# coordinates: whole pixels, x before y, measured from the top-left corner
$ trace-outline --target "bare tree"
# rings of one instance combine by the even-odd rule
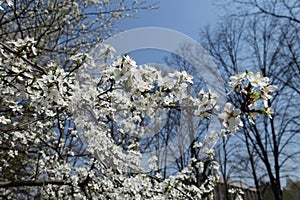
[[[299,125],[296,121],[300,114],[295,102],[299,101],[299,96],[298,91],[293,89],[294,86],[293,79],[299,80],[299,76],[292,76],[291,74],[295,75],[291,62],[295,66],[298,61],[295,53],[298,45],[291,42],[287,42],[290,34],[294,34],[290,30],[294,30],[290,23],[281,22],[275,19],[271,16],[260,16],[246,15],[242,17],[229,17],[228,21],[224,21],[216,31],[212,32],[207,29],[202,33],[203,45],[211,54],[222,71],[225,77],[232,75],[236,71],[241,71],[248,69],[261,72],[265,76],[269,76],[274,84],[279,87],[273,99],[268,103],[274,108],[275,112],[272,119],[264,118],[255,119],[255,125],[247,119],[243,119],[243,127],[241,127],[239,140],[244,144],[244,154],[240,154],[241,157],[235,157],[236,161],[241,167],[237,169],[241,176],[241,168],[251,173],[254,184],[257,188],[259,199],[262,199],[262,189],[260,183],[262,180],[269,181],[275,199],[282,199],[282,181],[284,176],[295,174],[292,169],[296,160],[299,160],[299,140],[298,135],[299,129]],[[242,110],[247,112],[248,106],[240,103],[241,99],[236,98],[235,94],[230,94],[230,101]],[[225,155],[222,162],[227,162]],[[226,163],[223,163],[225,168]]]
[[[287,20],[294,23],[300,23],[300,16],[299,18],[300,10],[300,2],[296,0],[269,0],[271,1],[265,0],[247,0],[245,1],[235,0],[230,1],[237,4],[238,5],[242,5],[245,10],[242,10],[243,14],[265,15],[268,15],[272,17],[280,19]],[[248,10],[246,13],[243,11]]]

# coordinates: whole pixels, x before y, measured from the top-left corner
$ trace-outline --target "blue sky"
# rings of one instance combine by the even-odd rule
[[[151,1],[149,0],[148,3],[154,2],[158,2],[157,5],[158,9],[150,11],[144,11],[142,10],[137,13],[137,19],[127,19],[122,21],[118,24],[118,28],[122,30],[129,30],[134,28],[151,27],[159,27],[166,28],[178,31],[196,40],[199,40],[199,33],[201,29],[207,25],[215,26],[217,22],[218,16],[220,13],[220,9],[213,5],[214,1],[210,0],[171,0]],[[167,56],[168,54],[159,50],[147,49],[132,52],[130,55],[136,60],[138,64],[157,63],[163,63],[162,61],[163,57]]]
[[[159,8],[155,10],[149,11],[141,11],[137,13],[137,19],[129,19],[124,21],[119,24],[119,28],[123,30],[127,30],[132,28],[147,27],[158,27],[169,28],[183,33],[195,39],[198,39],[198,34],[200,29],[206,25],[212,25],[216,24],[217,20],[217,15],[220,14],[220,9],[214,6],[212,0],[160,0],[157,5]],[[157,1],[148,1],[149,3]]]

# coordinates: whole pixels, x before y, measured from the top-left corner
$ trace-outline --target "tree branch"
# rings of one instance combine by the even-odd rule
[[[44,73],[42,74],[47,74],[46,70],[42,67],[35,63],[34,63],[28,59],[22,56],[18,55],[18,53],[16,52],[8,46],[5,44],[1,42],[0,41],[0,45],[3,46],[4,49],[13,54],[18,56],[19,57],[24,61],[34,67],[38,69],[42,72]]]
[[[63,180],[23,180],[14,180],[16,181],[12,181],[0,182],[0,188],[16,187],[27,186],[40,186],[52,184],[53,185],[70,185],[70,183],[68,183]]]

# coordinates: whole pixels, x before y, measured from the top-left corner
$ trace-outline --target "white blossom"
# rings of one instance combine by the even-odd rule
[[[225,107],[222,113],[217,116],[223,121],[223,125],[227,128],[230,133],[235,133],[237,130],[239,125],[241,125],[240,117],[241,111],[240,109],[234,107],[231,103],[226,103]]]
[[[0,116],[0,123],[4,124],[8,124],[11,123],[11,122],[12,121],[4,116]]]
[[[243,200],[242,196],[244,193],[241,189],[235,188],[231,188],[227,190],[229,191],[228,192],[232,194],[234,199],[237,200]]]

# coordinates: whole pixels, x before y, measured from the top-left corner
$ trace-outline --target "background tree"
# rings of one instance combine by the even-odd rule
[[[230,1],[238,4],[241,12],[235,13],[234,12],[228,13],[229,17],[213,32],[207,29],[201,34],[204,47],[209,51],[222,70],[224,76],[229,76],[234,72],[249,69],[260,72],[271,79],[278,87],[276,94],[272,100],[268,102],[275,109],[275,113],[272,119],[262,118],[254,124],[247,119],[242,119],[243,123],[243,128],[239,137],[245,146],[244,150],[245,154],[236,155],[235,162],[239,164],[240,168],[237,168],[240,175],[244,174],[243,180],[246,181],[247,175],[251,174],[252,180],[258,191],[264,189],[260,185],[260,181],[269,181],[275,199],[282,199],[282,181],[284,177],[290,174],[295,175],[294,165],[299,159],[299,147],[298,140],[299,125],[295,120],[300,116],[295,103],[299,100],[299,94],[296,88],[298,83],[299,75],[299,71],[297,68],[299,43],[297,37],[298,24],[293,20],[280,20],[273,15],[260,12],[260,16],[255,10],[255,6],[249,9],[249,5],[258,5],[258,2],[277,13],[280,7],[280,12],[290,13],[286,6],[274,7],[270,8],[269,5],[278,6],[277,2],[283,2],[285,1]],[[232,93],[230,101],[242,110],[247,111],[244,104],[240,104],[241,100]],[[290,14],[297,10],[297,2],[294,2],[295,9]],[[262,199],[262,192],[259,193],[260,199]],[[238,146],[239,152],[243,152]],[[240,172],[245,170],[246,174]]]

